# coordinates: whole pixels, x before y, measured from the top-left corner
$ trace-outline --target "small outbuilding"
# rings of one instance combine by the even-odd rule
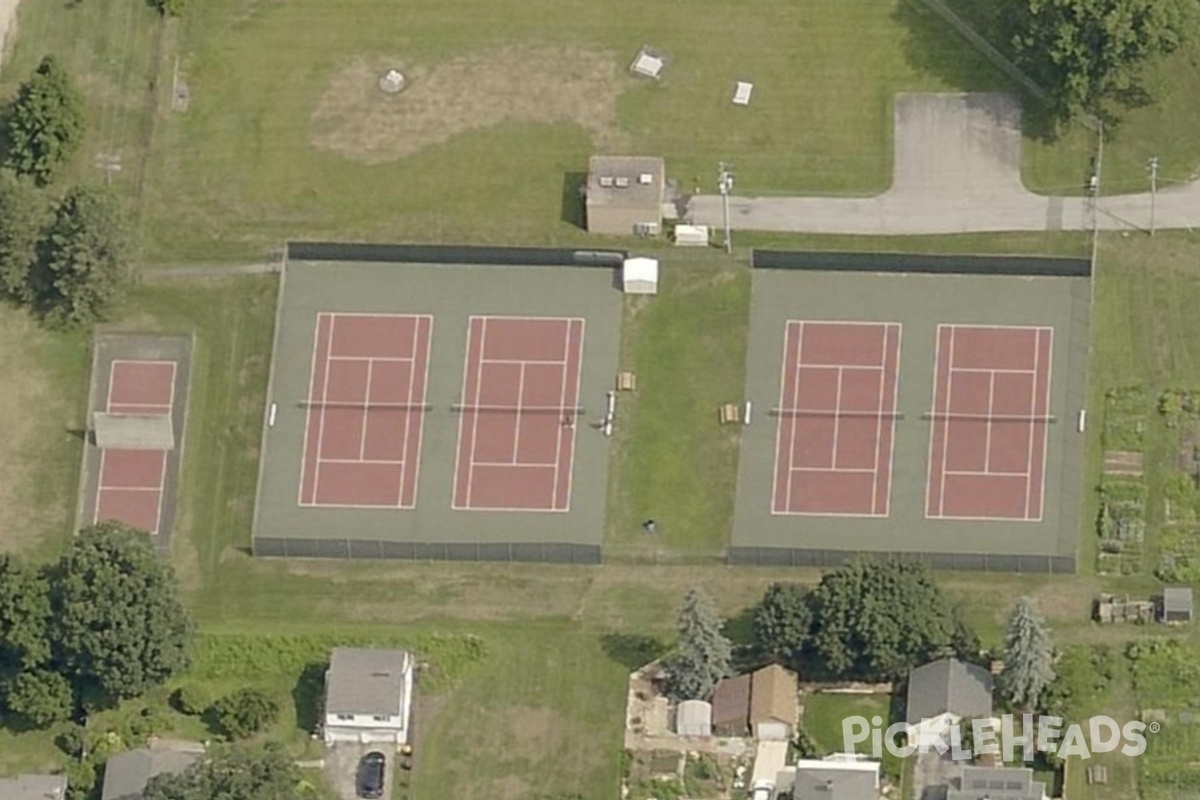
[[[67,785],[67,779],[61,775],[34,774],[36,775],[20,775],[10,778],[0,778],[0,800],[62,800],[66,797]]]
[[[676,709],[676,733],[681,736],[694,737],[710,737],[712,733],[712,719],[713,709],[710,703],[700,700],[687,700],[679,703]]]
[[[712,696],[712,722],[714,734],[723,737],[743,737],[749,735],[751,677],[748,673],[718,681]]]
[[[1193,619],[1194,609],[1194,603],[1193,590],[1189,587],[1171,587],[1164,590],[1162,598],[1161,621],[1165,623],[1176,623],[1189,622]]]
[[[585,192],[586,222],[588,232],[605,234],[655,236],[659,233],[662,221],[662,208],[665,195],[665,161],[659,157],[637,156],[593,156],[590,160]]]
[[[627,258],[623,263],[622,282],[624,294],[647,294],[652,295],[657,293],[659,277],[659,263],[657,259],[642,257]]]

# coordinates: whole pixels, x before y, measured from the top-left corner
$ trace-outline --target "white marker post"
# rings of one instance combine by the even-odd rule
[[[268,422],[268,427],[274,427],[276,420],[277,408],[277,404],[273,402],[269,407]]]

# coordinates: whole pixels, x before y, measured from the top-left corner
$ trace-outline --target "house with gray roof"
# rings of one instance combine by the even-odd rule
[[[1164,589],[1161,602],[1161,621],[1165,623],[1173,623],[1188,622],[1192,620],[1194,612],[1193,590],[1189,587],[1171,587]]]
[[[1013,767],[986,767],[964,766],[957,786],[952,785],[947,789],[946,800],[1044,800],[1048,796],[1044,782],[1034,780],[1032,769]]]
[[[336,648],[332,654],[329,668],[326,673],[323,736],[327,746],[339,742],[404,744],[408,742],[414,681],[413,660],[407,651],[364,648]]]
[[[880,762],[834,757],[822,760],[808,759],[799,761],[787,767],[778,774],[775,788],[776,796],[788,795],[794,800],[877,800],[880,796]]]
[[[0,800],[64,800],[68,783],[65,776],[55,775],[32,774],[30,775],[21,775],[11,778],[0,778]]]
[[[161,774],[180,774],[203,757],[204,747],[198,744],[181,744],[168,747],[141,748],[112,755],[105,764],[101,800],[141,800],[144,791],[151,778]]]
[[[951,726],[967,719],[992,718],[994,681],[990,673],[981,667],[951,658],[944,658],[914,669],[909,673],[906,709],[906,722],[914,727],[918,746],[930,746],[935,739],[945,737]]]

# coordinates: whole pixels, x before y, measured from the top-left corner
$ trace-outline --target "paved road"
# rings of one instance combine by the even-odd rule
[[[1020,106],[1013,97],[1003,94],[899,94],[895,106],[896,153],[892,188],[879,196],[859,198],[801,197],[730,197],[731,227],[736,230],[843,234],[896,235],[1091,229],[1093,221],[1090,198],[1042,196],[1026,191],[1020,180],[1021,129]],[[1200,182],[1159,191],[1154,221],[1158,228],[1200,228]],[[1098,220],[1103,229],[1149,228],[1151,199],[1147,193],[1101,197]],[[696,195],[688,200],[685,217],[691,222],[721,228],[724,220],[720,195]]]

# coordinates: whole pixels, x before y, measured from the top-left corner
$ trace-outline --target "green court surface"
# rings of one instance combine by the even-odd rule
[[[621,299],[611,269],[579,267],[478,266],[296,261],[288,263],[282,284],[254,529],[254,551],[256,555],[474,560],[510,560],[596,563],[603,534],[609,448],[612,440],[592,423],[603,414],[616,371]],[[577,420],[562,423],[574,437],[573,457],[569,458],[569,502],[560,510],[456,510],[455,490],[463,412],[454,408],[463,399],[470,319],[475,316],[583,319]],[[420,443],[410,451],[406,470],[418,466],[410,507],[333,507],[325,502],[301,504],[311,381],[316,369],[317,319],[321,313],[352,315],[427,315],[431,318],[423,413],[419,414]],[[506,491],[520,492],[520,483],[509,477]],[[354,492],[353,480],[338,491]]]
[[[826,566],[859,552],[911,554],[942,568],[1072,572],[1076,565],[1085,435],[1078,431],[1078,414],[1085,406],[1090,283],[1088,277],[1041,277],[997,275],[848,272],[755,269],[753,280],[746,391],[755,411],[743,431],[730,562]],[[1032,326],[1053,328],[1048,379],[1049,390],[1044,457],[1043,506],[1027,519],[978,519],[927,517],[933,433],[936,423],[934,392],[939,324],[978,326]],[[780,511],[775,491],[779,472],[775,445],[788,416],[780,413],[785,335],[788,320],[884,322],[899,324],[894,433],[890,450],[890,482],[881,490],[890,494],[870,514]],[[875,469],[888,471],[886,446]],[[986,492],[981,492],[977,502],[987,503]]]

